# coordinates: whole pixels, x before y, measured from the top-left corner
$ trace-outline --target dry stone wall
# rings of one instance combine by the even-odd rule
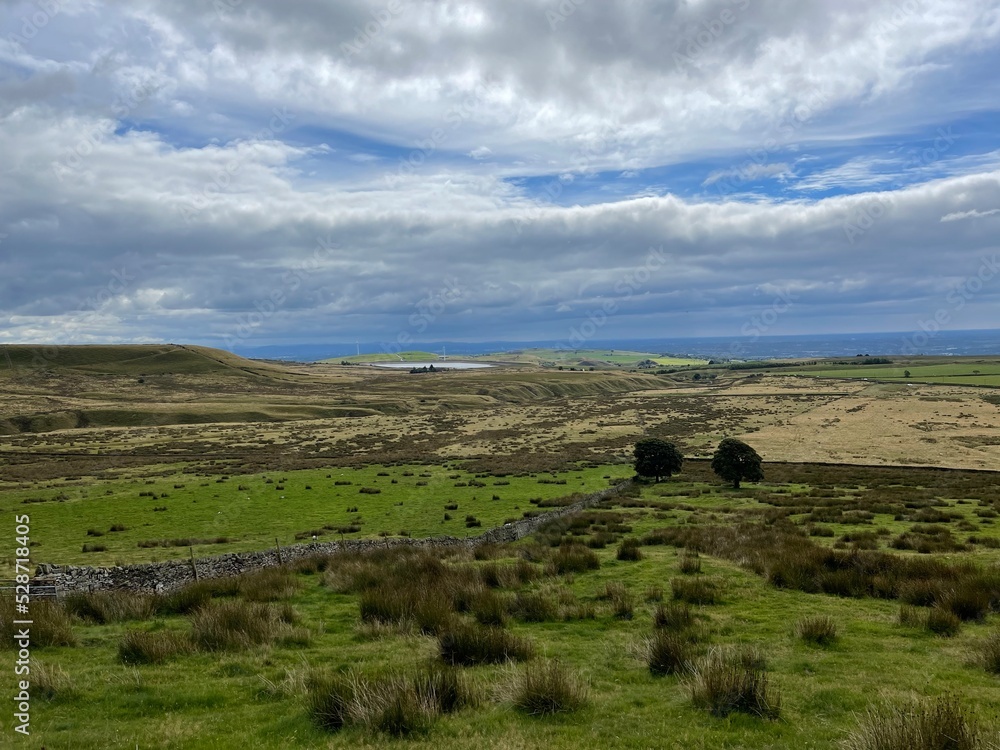
[[[460,538],[445,536],[420,539],[401,538],[383,539],[363,539],[302,544],[246,553],[232,553],[186,561],[180,560],[103,568],[99,567],[41,564],[36,568],[35,584],[54,584],[59,595],[82,591],[125,590],[139,592],[165,592],[193,582],[197,573],[199,579],[232,576],[317,555],[327,555],[344,551],[362,552],[393,547],[449,547],[462,546],[473,548],[482,544],[512,542],[534,533],[547,522],[594,506],[625,491],[633,483],[629,480],[588,496],[570,505],[491,529],[476,537]]]

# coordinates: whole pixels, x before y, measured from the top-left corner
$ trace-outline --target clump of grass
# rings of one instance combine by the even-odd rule
[[[283,567],[272,567],[263,569],[252,573],[248,573],[238,577],[238,591],[241,596],[249,601],[268,602],[290,598],[300,589],[300,583],[291,570]]]
[[[70,617],[61,604],[46,600],[35,600],[30,603],[30,617],[32,624],[30,630],[30,647],[39,648],[57,646],[77,646],[77,638],[73,632]],[[13,649],[21,647],[14,639],[21,626],[14,626],[14,619],[21,619],[15,615],[15,604],[13,596],[0,596],[0,648]]]
[[[816,615],[802,618],[796,623],[795,630],[796,635],[805,642],[820,646],[826,646],[835,642],[838,637],[838,629],[835,621],[829,616]]]
[[[646,602],[661,602],[664,594],[662,586],[658,585],[653,585],[648,587],[644,593],[644,598]]]
[[[491,590],[485,590],[473,598],[471,610],[473,615],[479,624],[489,626],[503,627],[507,620],[507,603],[498,594]]]
[[[689,575],[697,574],[701,573],[702,565],[699,553],[695,550],[690,550],[686,549],[680,558],[679,565],[679,570],[682,574]]]
[[[713,716],[724,717],[737,712],[774,720],[780,713],[780,694],[771,684],[758,655],[736,650],[716,650],[711,652],[696,665],[693,678],[689,685],[690,694],[695,707],[709,711]]]
[[[679,633],[666,630],[655,630],[653,636],[646,642],[646,662],[651,673],[656,676],[661,676],[686,672],[690,669],[693,656],[693,647],[689,639]]]
[[[982,747],[979,728],[975,718],[966,712],[955,698],[950,696],[942,696],[900,705],[886,705],[869,708],[859,727],[853,731],[844,744],[846,750],[977,750]]]
[[[119,641],[118,650],[118,659],[125,665],[161,664],[166,662],[178,655],[192,651],[191,642],[179,633],[171,631],[145,632],[147,631],[127,630]]]
[[[511,614],[517,619],[523,622],[544,622],[556,619],[558,614],[558,608],[552,599],[540,592],[518,592],[510,606]]]
[[[560,575],[571,573],[580,573],[600,568],[600,560],[594,552],[583,545],[574,543],[563,543],[552,557],[551,561],[556,573]]]
[[[717,583],[713,580],[699,576],[694,578],[687,579],[683,578],[675,578],[671,580],[672,595],[674,599],[697,605],[712,605],[718,602],[719,596]]]
[[[688,604],[684,602],[674,602],[667,604],[659,604],[653,614],[653,624],[655,628],[670,631],[683,631],[692,626],[694,621],[692,613]]]
[[[526,666],[516,678],[513,690],[513,705],[519,710],[534,717],[576,711],[587,703],[587,689],[579,680],[557,661],[545,661]]]
[[[923,628],[926,624],[926,615],[925,611],[918,607],[908,604],[901,604],[898,615],[898,622],[901,626],[908,627],[918,627]]]
[[[37,697],[49,702],[57,700],[70,699],[77,697],[78,693],[68,673],[61,667],[55,664],[44,664],[32,659],[30,663],[30,671],[31,693],[32,697]]]
[[[64,606],[67,612],[80,618],[99,624],[104,624],[134,620],[146,620],[153,616],[155,609],[153,598],[145,595],[123,591],[101,591],[97,592],[79,592],[69,595],[64,601]]]
[[[447,664],[467,666],[514,661],[523,661],[529,659],[533,652],[532,643],[503,629],[462,623],[453,626],[438,636],[440,657]]]
[[[616,558],[621,561],[637,561],[642,559],[642,553],[640,547],[640,542],[638,538],[631,537],[622,540],[618,548]]]
[[[309,714],[315,723],[329,731],[336,731],[348,726],[355,726],[371,731],[401,737],[425,732],[440,714],[451,713],[474,703],[475,699],[464,677],[453,669],[435,667],[411,676],[395,673],[367,677],[352,673],[322,673],[311,675],[306,684]]]
[[[977,645],[977,660],[985,670],[993,674],[1000,674],[1000,631],[995,630]]]
[[[961,628],[961,619],[951,611],[942,607],[934,606],[928,612],[926,618],[925,625],[928,630],[936,635],[947,637],[951,637],[957,635]]]
[[[268,605],[235,600],[222,602],[200,608],[192,615],[191,641],[200,649],[207,651],[242,650],[274,640],[279,634],[280,628],[276,610]]]

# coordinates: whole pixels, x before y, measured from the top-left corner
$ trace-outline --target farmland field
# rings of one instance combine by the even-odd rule
[[[476,372],[394,373],[350,366],[259,363],[193,347],[67,350],[50,357],[10,347],[12,363],[0,381],[0,519],[30,516],[32,562],[103,565],[197,557],[321,540],[475,535],[509,520],[543,512],[632,476],[631,447],[644,434],[671,440],[688,456],[681,473],[659,484],[637,483],[624,495],[509,545],[470,550],[333,555],[239,581],[201,583],[173,596],[66,596],[55,609],[32,611],[46,629],[32,649],[34,686],[31,745],[53,748],[469,747],[813,747],[840,748],[873,707],[954,706],[979,723],[979,748],[998,741],[996,641],[1000,589],[999,398],[955,379],[993,376],[997,363],[979,362],[976,376],[941,362],[906,361],[913,385],[866,366],[805,365],[759,372],[707,367],[657,373],[628,369],[571,371],[525,364]],[[697,686],[715,663],[729,658],[767,684],[769,699],[750,712],[710,710]],[[740,436],[764,455],[765,481],[734,490],[713,475],[706,460],[723,436]],[[523,681],[559,676],[566,703],[551,716],[524,706]],[[456,703],[429,709],[416,686],[429,675],[453,685]],[[462,655],[461,638],[504,640],[503,658]],[[337,721],[315,707],[349,683],[351,710]],[[12,675],[16,652],[0,648],[0,670]],[[13,549],[3,554],[1,578],[13,575]],[[921,367],[947,385],[916,381]],[[789,377],[846,371],[856,377]]]

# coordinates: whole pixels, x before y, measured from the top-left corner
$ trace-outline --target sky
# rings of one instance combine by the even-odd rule
[[[280,0],[68,0],[0,1],[0,343],[200,343],[229,349],[281,343],[377,341],[401,349],[419,341],[564,340],[583,347],[588,339],[769,335],[1000,328],[1000,0],[649,0]]]

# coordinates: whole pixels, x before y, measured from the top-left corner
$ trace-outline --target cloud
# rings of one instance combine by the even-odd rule
[[[1000,214],[1000,208],[985,211],[981,211],[974,209],[961,212],[953,212],[941,217],[940,221],[943,222],[957,221],[980,218]]]

